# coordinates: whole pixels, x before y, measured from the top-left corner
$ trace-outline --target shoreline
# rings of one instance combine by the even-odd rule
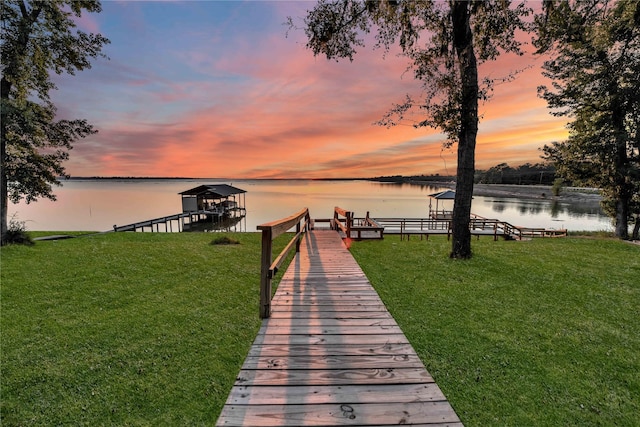
[[[559,196],[552,196],[552,187],[548,185],[519,185],[497,184],[474,184],[473,196],[477,196],[501,198],[514,198],[527,199],[548,200],[572,202],[595,203],[599,204],[602,198],[598,190],[594,188],[576,187],[562,187]],[[452,182],[415,181],[410,184],[427,185],[449,188],[455,190],[456,183]]]

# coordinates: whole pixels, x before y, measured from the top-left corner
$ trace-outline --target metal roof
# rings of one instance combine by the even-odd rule
[[[451,200],[455,199],[455,191],[451,190],[447,190],[429,195],[429,197],[430,197],[441,200]]]
[[[185,195],[194,196],[206,196],[216,198],[224,198],[236,194],[246,193],[246,191],[226,184],[213,184],[211,185],[201,185],[197,187],[178,193],[179,194],[185,196]]]

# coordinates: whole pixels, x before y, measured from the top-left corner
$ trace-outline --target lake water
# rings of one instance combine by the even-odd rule
[[[246,218],[235,228],[241,231],[255,231],[257,225],[291,215],[307,206],[313,218],[331,218],[335,205],[354,212],[357,217],[364,217],[368,210],[373,218],[393,217],[426,218],[429,210],[429,195],[444,189],[439,187],[362,181],[266,180],[244,180],[226,181],[205,179],[191,180],[74,180],[64,181],[62,187],[55,187],[56,201],[43,200],[28,204],[9,205],[9,218],[15,213],[17,220],[24,221],[28,230],[39,231],[108,231],[115,225],[123,225],[179,213],[182,209],[180,192],[203,184],[224,183],[246,190]],[[472,212],[483,217],[497,219],[519,226],[591,231],[612,230],[611,221],[595,205],[555,203],[551,200],[484,197],[473,196]]]

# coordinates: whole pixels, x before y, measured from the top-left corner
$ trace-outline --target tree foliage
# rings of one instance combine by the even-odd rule
[[[90,34],[77,30],[74,17],[80,17],[83,12],[101,12],[101,3],[96,0],[50,0],[44,1],[2,0],[1,21],[2,76],[1,81],[1,159],[2,245],[6,237],[8,200],[16,202],[24,198],[28,202],[44,197],[56,200],[51,187],[65,172],[62,162],[68,159],[68,153],[74,141],[96,132],[85,120],[57,119],[55,106],[50,99],[50,91],[57,89],[50,77],[50,73],[73,73],[90,67],[90,59],[102,56],[101,49],[109,40],[98,34]]]
[[[525,185],[537,184],[544,185],[553,185],[555,178],[555,169],[553,165],[544,163],[533,164],[527,163],[513,168],[506,163],[501,163],[486,170],[478,170],[476,173],[475,182],[485,184],[502,184]]]
[[[546,2],[544,12],[536,18],[540,36],[535,42],[540,52],[551,52],[553,57],[544,64],[544,75],[552,80],[552,87],[541,86],[539,92],[553,110],[554,115],[570,117],[568,140],[545,146],[543,150],[545,159],[555,162],[558,174],[571,181],[601,188],[603,196],[603,208],[614,218],[616,235],[621,238],[628,238],[628,220],[634,217],[640,222],[640,131],[640,3],[634,0],[591,0],[581,1],[556,0]]]
[[[458,162],[456,192],[453,216],[452,251],[451,256],[455,258],[469,258],[471,254],[469,225],[475,163],[475,146],[478,127],[478,101],[488,99],[494,81],[487,78],[479,81],[477,64],[496,59],[501,52],[520,53],[520,44],[515,34],[517,30],[527,28],[521,19],[530,12],[522,3],[513,8],[508,0],[490,0],[470,2],[459,0],[437,2],[426,0],[373,1],[369,0],[320,0],[304,19],[304,29],[308,39],[307,47],[316,55],[324,55],[329,59],[347,58],[352,61],[359,48],[364,47],[369,34],[374,31],[374,45],[386,51],[397,44],[409,61],[409,67],[415,78],[422,83],[422,94],[418,98],[408,95],[385,115],[379,124],[392,126],[414,114],[419,114],[419,119],[414,121],[416,127],[428,126],[439,129],[447,135],[447,145],[458,143]],[[509,80],[509,74],[500,80]],[[289,17],[290,26],[295,26]]]

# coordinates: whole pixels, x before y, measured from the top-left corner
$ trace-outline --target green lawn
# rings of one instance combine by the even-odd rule
[[[507,242],[488,239],[473,240],[474,258],[469,261],[457,261],[446,258],[450,244],[445,238],[405,241],[389,236],[384,241],[355,242],[350,249],[465,424],[469,426],[560,426],[577,425],[638,426],[640,410],[640,247],[614,240],[573,238]]]
[[[112,233],[104,235],[59,241],[37,242],[34,247],[12,246],[2,248],[1,304],[2,348],[2,426],[27,425],[209,425],[215,422],[260,324],[258,317],[260,256],[260,235],[255,233],[230,234],[240,245],[210,245],[216,234]]]
[[[33,247],[13,246],[1,248],[1,343],[1,425],[213,425],[260,325],[258,318],[260,235],[256,233],[229,233],[240,245],[209,245],[218,234],[112,233],[59,241],[38,241]],[[445,238],[405,241],[390,235],[384,241],[354,242],[352,251],[462,419],[466,426],[509,425],[637,425],[640,403],[640,247],[612,240],[571,238],[513,242],[473,241],[474,257],[471,261],[448,260],[449,244]],[[276,249],[282,248],[290,236],[284,235],[276,241]]]

